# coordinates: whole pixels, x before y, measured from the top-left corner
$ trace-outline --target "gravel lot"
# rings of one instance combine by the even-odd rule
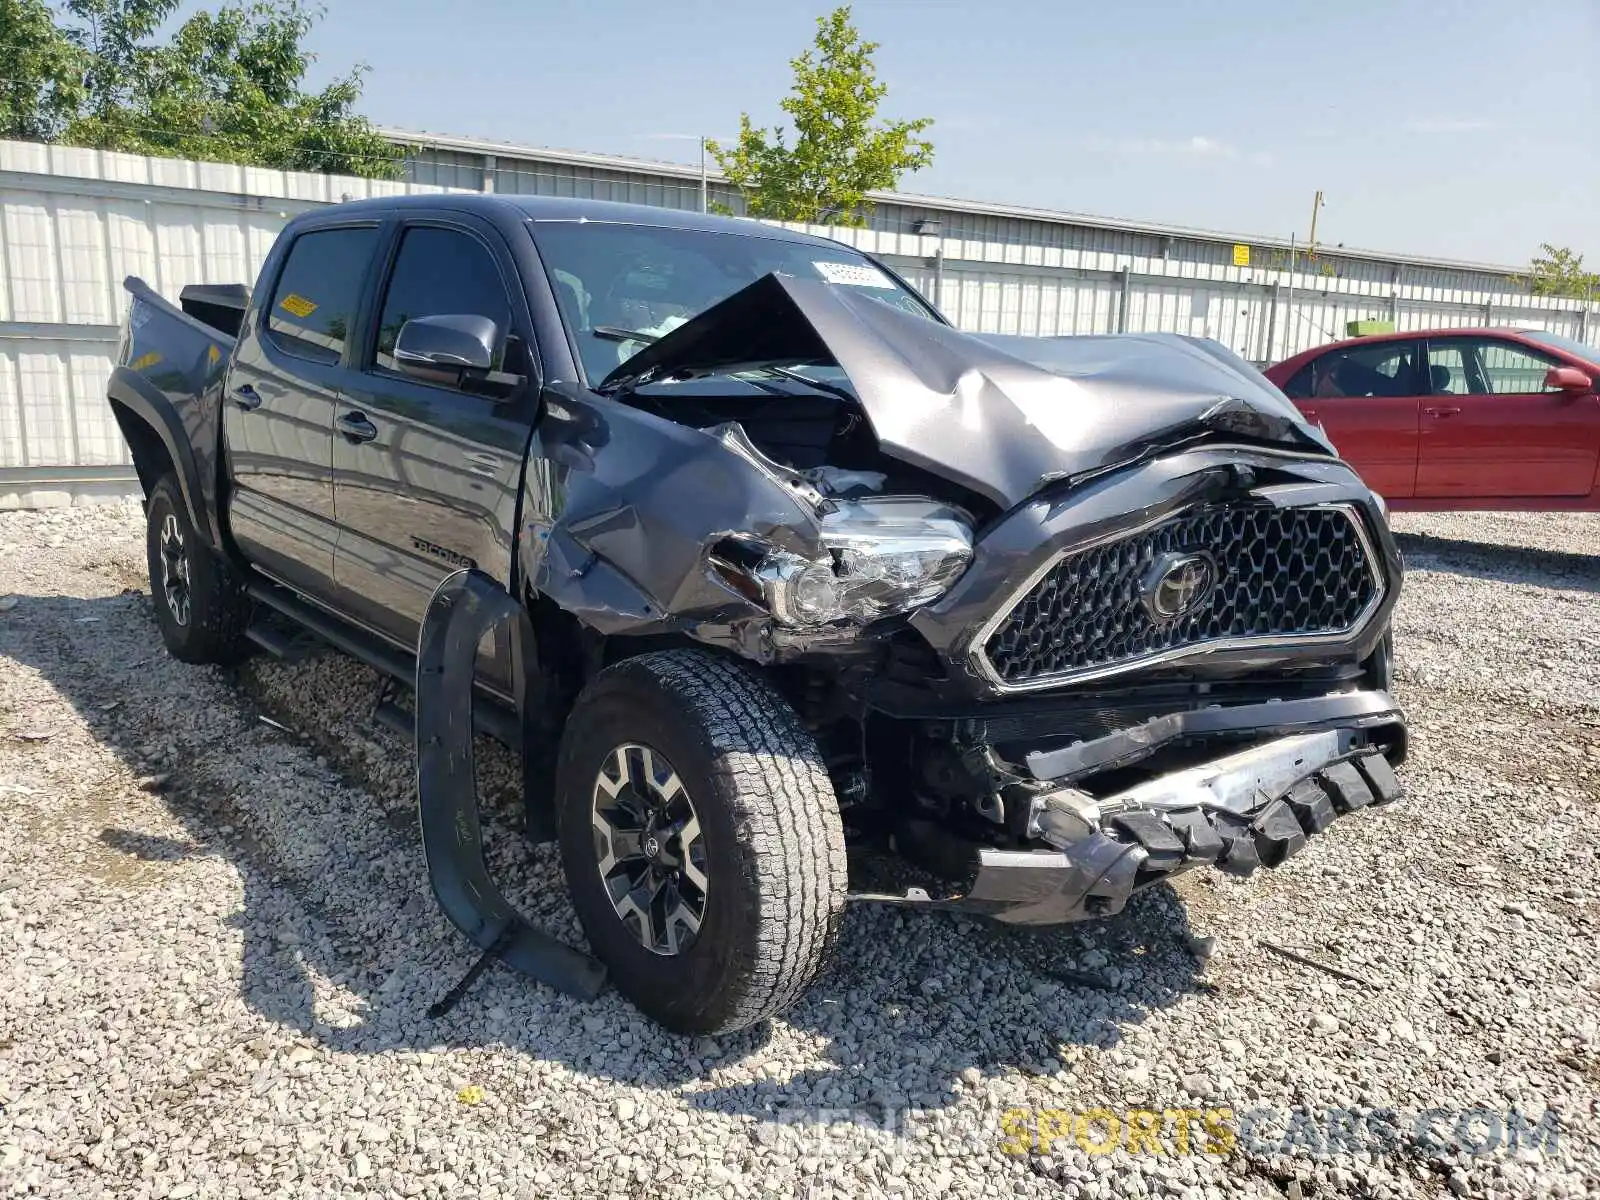
[[[1590,516],[1399,517],[1411,571],[1398,620],[1400,686],[1416,739],[1401,805],[1343,820],[1285,868],[1240,883],[1209,872],[1143,896],[1117,920],[1023,935],[940,915],[857,907],[848,919],[840,968],[783,1021],[715,1041],[664,1034],[610,992],[586,1006],[493,969],[445,1020],[425,1017],[474,957],[432,904],[415,831],[408,745],[368,721],[375,679],[332,652],[289,666],[258,658],[233,671],[185,667],[165,657],[150,614],[138,509],[112,506],[0,516],[0,885],[0,1195],[152,1197],[386,1195],[854,1196],[1580,1196],[1600,1190],[1600,524]],[[1097,1154],[1109,1123],[1074,1127],[1070,1112],[1229,1108],[1236,1136],[1178,1140]],[[494,852],[537,920],[576,941],[552,848],[530,850],[499,822]],[[1391,1143],[1329,1141],[1331,1110],[1395,1110]],[[1509,1150],[1500,1122],[1513,1110],[1558,1138]],[[492,798],[511,799],[510,762],[492,747],[479,762]],[[1357,978],[1341,978],[1268,951],[1286,946]],[[1076,1131],[1038,1151],[1039,1109],[1046,1128]],[[1247,1132],[1243,1116],[1280,1114]]]

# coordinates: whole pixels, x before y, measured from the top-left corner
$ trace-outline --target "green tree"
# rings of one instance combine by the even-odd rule
[[[0,0],[0,93],[0,140],[48,141],[58,137],[83,101],[84,58],[55,22],[45,0]]]
[[[1532,259],[1527,283],[1535,294],[1589,299],[1600,289],[1600,274],[1585,270],[1582,255],[1567,247],[1558,247],[1546,243],[1541,245],[1540,253]]]
[[[399,174],[403,153],[355,113],[365,67],[357,67],[316,93],[301,90],[312,56],[303,45],[319,14],[300,0],[231,0],[218,9],[194,12],[162,43],[155,35],[180,10],[180,0],[64,0],[61,22],[50,26],[56,41],[46,41],[34,16],[28,44],[50,46],[69,69],[42,76],[52,80],[48,89],[34,86],[22,97],[27,109],[8,126],[31,138],[136,153],[244,163],[275,168],[393,178]],[[19,5],[19,11],[45,10],[39,0],[0,0],[0,6]],[[0,30],[0,47],[13,40]]]
[[[160,51],[147,43],[162,23],[176,11],[180,0],[64,0],[64,35],[79,49],[85,64],[82,105],[66,137],[75,144],[101,144],[84,140],[84,132],[99,123],[110,124],[136,106]]]
[[[861,224],[872,208],[867,192],[893,188],[901,175],[927,166],[933,159],[933,144],[919,136],[933,124],[931,119],[878,122],[878,111],[888,87],[877,79],[873,58],[879,43],[864,41],[851,20],[851,8],[843,5],[819,20],[814,46],[790,62],[794,72],[793,90],[779,105],[794,123],[792,145],[782,125],[769,130],[755,126],[748,113],[741,115],[738,139],[730,148],[712,142],[707,145],[729,181],[741,189],[751,215],[789,220]]]

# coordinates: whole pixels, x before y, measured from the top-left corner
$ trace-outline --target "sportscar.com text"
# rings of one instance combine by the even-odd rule
[[[1114,1154],[1229,1157],[1240,1153],[1261,1158],[1280,1156],[1332,1159],[1361,1155],[1376,1157],[1413,1149],[1479,1156],[1519,1153],[1552,1157],[1559,1155],[1562,1130],[1558,1114],[1550,1108],[1534,1114],[1515,1109],[1437,1108],[1411,1112],[1382,1108],[1177,1107],[1173,1108],[1010,1108],[983,1119],[931,1108],[869,1109],[799,1110],[779,1121],[770,1136],[806,1142],[804,1152],[823,1156],[858,1145],[863,1132],[894,1141],[941,1141],[947,1146],[994,1149],[1014,1157],[1080,1151],[1095,1157]]]

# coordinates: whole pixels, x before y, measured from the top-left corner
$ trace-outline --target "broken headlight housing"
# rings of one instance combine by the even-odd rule
[[[770,553],[757,571],[768,609],[780,624],[793,627],[820,626],[846,619],[863,624],[882,616],[904,612],[938,598],[955,583],[972,559],[972,532],[966,520],[952,508],[929,499],[898,497],[839,502],[821,521],[821,542],[827,553],[813,560],[784,552]]]

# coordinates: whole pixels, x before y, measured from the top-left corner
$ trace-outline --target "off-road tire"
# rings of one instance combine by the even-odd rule
[[[619,990],[640,1010],[670,1030],[712,1035],[742,1028],[791,1007],[829,965],[848,888],[845,847],[837,800],[815,742],[784,698],[752,669],[707,652],[686,649],[651,653],[617,663],[596,676],[578,699],[565,728],[557,772],[557,819],[564,869],[578,914],[594,952],[604,962]],[[651,952],[622,920],[602,883],[591,821],[598,772],[613,750],[625,744],[645,745],[669,760],[692,800],[706,847],[705,913],[694,942],[673,957]]]
[[[244,634],[250,622],[252,604],[234,567],[205,543],[192,526],[176,477],[170,474],[163,476],[152,489],[147,505],[147,558],[154,611],[164,644],[173,657],[188,663],[229,663],[246,655],[250,646]],[[176,523],[187,560],[188,612],[182,621],[167,593],[162,544],[169,517]]]

